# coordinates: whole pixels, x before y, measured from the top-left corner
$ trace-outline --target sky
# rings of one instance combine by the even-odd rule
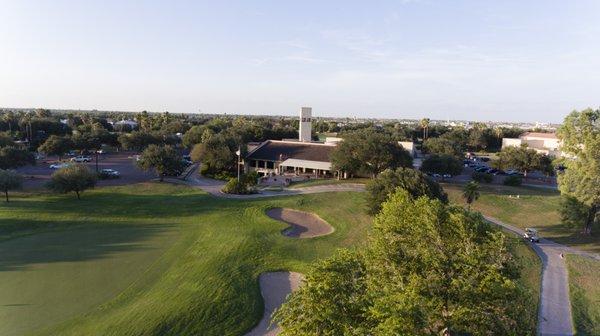
[[[393,118],[419,118],[499,121],[560,122],[571,110],[600,106],[600,0],[462,1],[458,0],[332,1],[226,1],[55,1],[0,0],[0,107],[29,107],[139,111],[143,110],[194,113],[261,114],[296,115],[301,106],[312,106],[314,116]]]

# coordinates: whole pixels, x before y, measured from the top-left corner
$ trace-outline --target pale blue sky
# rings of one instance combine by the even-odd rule
[[[348,1],[0,1],[0,106],[158,111],[257,114],[296,114],[300,106],[312,106],[314,115],[362,117],[537,121],[560,121],[570,110],[600,106],[600,1],[452,1],[448,0]]]

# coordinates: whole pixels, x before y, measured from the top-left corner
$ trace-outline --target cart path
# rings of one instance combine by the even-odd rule
[[[574,253],[596,259],[599,257],[594,254],[577,251],[569,247],[541,238],[539,243],[529,244],[542,260],[542,279],[540,305],[538,316],[538,335],[574,335],[574,331],[571,310],[571,305],[569,293],[568,272],[563,258],[560,254],[570,253]],[[484,216],[487,221],[500,226],[520,236],[524,234],[523,230],[491,217]]]

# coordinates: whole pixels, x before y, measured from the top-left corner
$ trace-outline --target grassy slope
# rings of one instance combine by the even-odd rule
[[[575,255],[568,255],[566,259],[569,271],[570,294],[572,303],[572,311],[575,327],[578,335],[600,335],[600,288],[598,285],[598,279],[600,279],[600,263]]]
[[[101,243],[92,240],[91,246],[102,246],[108,251],[76,260],[77,267],[69,267],[72,271],[86,269],[89,277],[112,275],[106,262],[113,263],[128,277],[137,277],[137,281],[97,281],[73,291],[73,286],[63,286],[45,291],[52,297],[62,296],[70,304],[48,307],[48,314],[23,314],[20,319],[31,319],[33,326],[40,326],[49,321],[58,323],[33,334],[88,335],[145,335],[150,334],[173,335],[187,334],[220,335],[241,334],[251,328],[262,315],[262,302],[257,283],[257,276],[264,271],[286,269],[304,272],[311,261],[327,256],[337,247],[362,243],[371,219],[364,214],[363,196],[359,193],[338,193],[243,201],[221,200],[185,187],[153,184],[142,184],[133,186],[105,188],[84,194],[80,203],[71,196],[29,196],[0,207],[0,236],[6,238],[50,229],[69,234],[64,228],[77,228],[84,231],[99,228],[168,228],[178,233],[161,245],[158,256],[143,255],[152,261],[152,266],[145,267],[140,259],[131,259],[131,263],[123,263],[127,258],[123,246],[137,246],[142,240],[125,241],[117,235]],[[293,240],[279,234],[284,225],[267,217],[263,212],[270,206],[289,207],[315,212],[337,228],[333,235],[307,240]],[[82,315],[64,320],[77,306],[84,291],[120,294],[111,300],[101,297],[79,306]],[[37,266],[49,275],[64,263],[53,260],[45,260]],[[0,284],[0,297],[21,288],[18,280]],[[8,241],[0,246],[29,239],[34,246],[47,233]],[[67,283],[74,275],[63,269],[63,278]],[[38,302],[45,302],[44,291],[37,290]],[[132,272],[126,265],[141,267],[143,272]],[[36,277],[29,280],[43,282],[44,278]],[[33,284],[27,288],[40,288],[40,284]],[[19,260],[24,265],[31,260]]]
[[[313,186],[320,185],[344,184],[351,183],[360,183],[365,184],[371,179],[365,178],[352,178],[350,179],[344,179],[340,180],[334,179],[314,179],[306,181],[299,182],[295,182],[291,183],[289,187],[293,189],[293,188],[297,188]]]
[[[481,197],[472,204],[473,209],[521,228],[530,227],[537,228],[541,236],[562,244],[569,245],[585,251],[600,253],[600,233],[590,236],[584,236],[580,234],[578,229],[569,228],[562,224],[559,211],[560,203],[560,197],[559,192],[545,189],[526,187],[512,187],[481,184]],[[462,185],[444,184],[443,186],[452,202],[464,204],[462,197]],[[519,194],[519,198],[513,197]]]

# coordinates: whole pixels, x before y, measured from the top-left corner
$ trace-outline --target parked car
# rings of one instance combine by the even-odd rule
[[[452,175],[450,174],[443,174],[442,177],[445,178],[452,178]]]
[[[506,171],[506,175],[511,176],[517,175],[519,176],[523,176],[523,173],[522,173],[516,170],[512,169]]]
[[[92,160],[92,158],[88,156],[77,156],[73,158],[71,158],[72,163],[73,162],[82,163],[87,162],[91,162]]]
[[[59,169],[64,168],[70,166],[70,163],[54,163],[56,164],[52,164],[48,167],[51,169]]]
[[[538,234],[537,230],[532,228],[526,228],[524,233],[523,238],[530,241],[530,242],[534,242],[539,243],[540,240]]]
[[[120,176],[120,172],[116,170],[112,169],[102,169],[99,174],[101,176],[99,177],[105,179],[112,178],[119,178]]]

